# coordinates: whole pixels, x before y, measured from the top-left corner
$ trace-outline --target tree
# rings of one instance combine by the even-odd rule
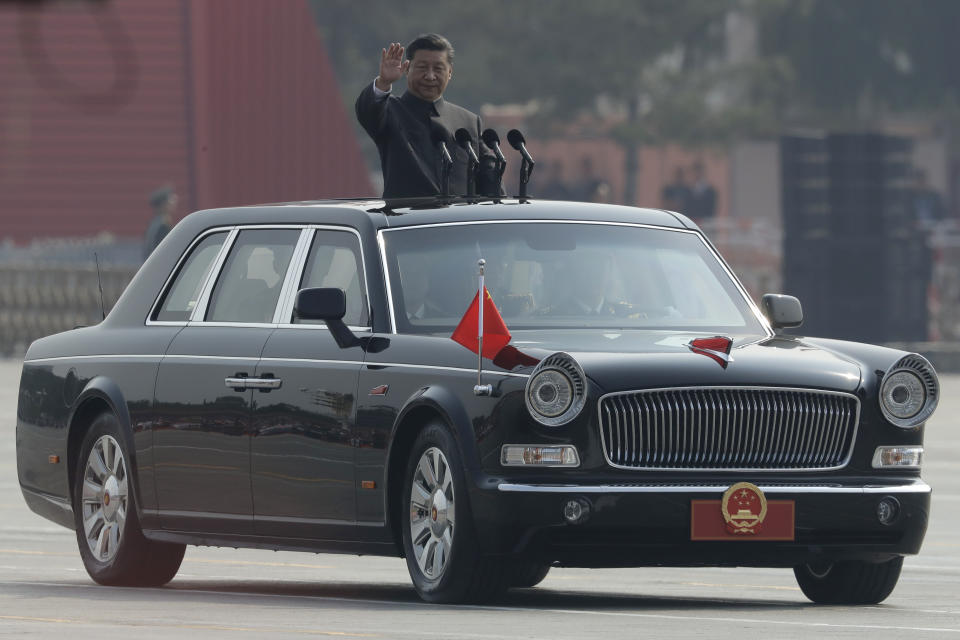
[[[742,5],[742,0],[592,0],[554,0],[536,3],[505,0],[442,4],[413,0],[405,3],[402,12],[385,0],[312,0],[312,5],[343,87],[350,100],[374,77],[380,48],[397,39],[407,41],[416,33],[433,30],[448,36],[457,49],[450,95],[458,102],[477,111],[483,103],[524,103],[537,100],[539,125],[545,128],[593,106],[601,95],[625,107],[626,122],[610,132],[626,151],[627,190],[624,200],[634,202],[638,147],[648,141],[681,140],[698,143],[715,138],[716,128],[730,125],[716,115],[706,99],[714,85],[728,77],[727,69],[718,69],[714,63],[724,47],[724,16]]]

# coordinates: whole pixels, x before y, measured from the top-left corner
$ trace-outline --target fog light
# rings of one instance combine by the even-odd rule
[[[923,452],[923,446],[882,446],[877,448],[873,457],[872,464],[873,468],[885,468],[889,467],[908,468],[919,468],[922,462]]]
[[[876,511],[877,517],[881,524],[885,525],[889,525],[895,522],[898,518],[900,514],[900,505],[898,500],[893,497],[885,497],[877,504]]]
[[[586,499],[582,498],[571,499],[566,502],[563,507],[563,518],[570,524],[580,524],[584,522],[589,518],[590,512],[590,503]]]
[[[501,465],[506,466],[530,466],[553,467],[579,467],[579,457],[576,447],[572,445],[544,446],[531,445],[503,445],[501,451]]]

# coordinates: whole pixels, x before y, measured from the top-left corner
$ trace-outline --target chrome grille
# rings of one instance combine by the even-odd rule
[[[844,393],[797,389],[741,387],[695,387],[615,393],[602,397],[599,403],[600,434],[608,464],[618,467],[635,469],[720,470],[786,470],[839,468],[846,464],[853,447],[859,416],[859,401],[855,396]]]

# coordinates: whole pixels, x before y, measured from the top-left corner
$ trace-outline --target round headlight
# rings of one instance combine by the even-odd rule
[[[573,395],[573,386],[567,376],[557,370],[544,370],[534,376],[530,383],[528,391],[528,398],[533,409],[541,415],[552,418],[560,415],[569,408]]]
[[[542,360],[536,367],[528,381],[525,394],[525,402],[530,415],[538,422],[546,426],[558,426],[568,423],[579,415],[585,402],[586,390],[585,376],[578,363],[566,353],[555,353]]]
[[[922,408],[926,398],[926,394],[922,382],[918,376],[911,372],[901,370],[889,376],[884,380],[881,390],[881,401],[888,412],[898,419],[908,419],[918,414]]]
[[[900,359],[885,375],[880,386],[879,402],[882,413],[889,422],[903,428],[914,428],[926,421],[932,414],[938,404],[939,386],[936,372],[926,359],[916,354],[912,354]]]

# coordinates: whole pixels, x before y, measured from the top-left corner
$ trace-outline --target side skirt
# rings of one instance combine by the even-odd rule
[[[347,540],[318,540],[291,538],[273,538],[258,536],[234,536],[219,534],[209,534],[177,531],[145,529],[142,533],[150,540],[199,546],[261,549],[277,551],[287,551],[399,557],[398,549],[394,543]]]

